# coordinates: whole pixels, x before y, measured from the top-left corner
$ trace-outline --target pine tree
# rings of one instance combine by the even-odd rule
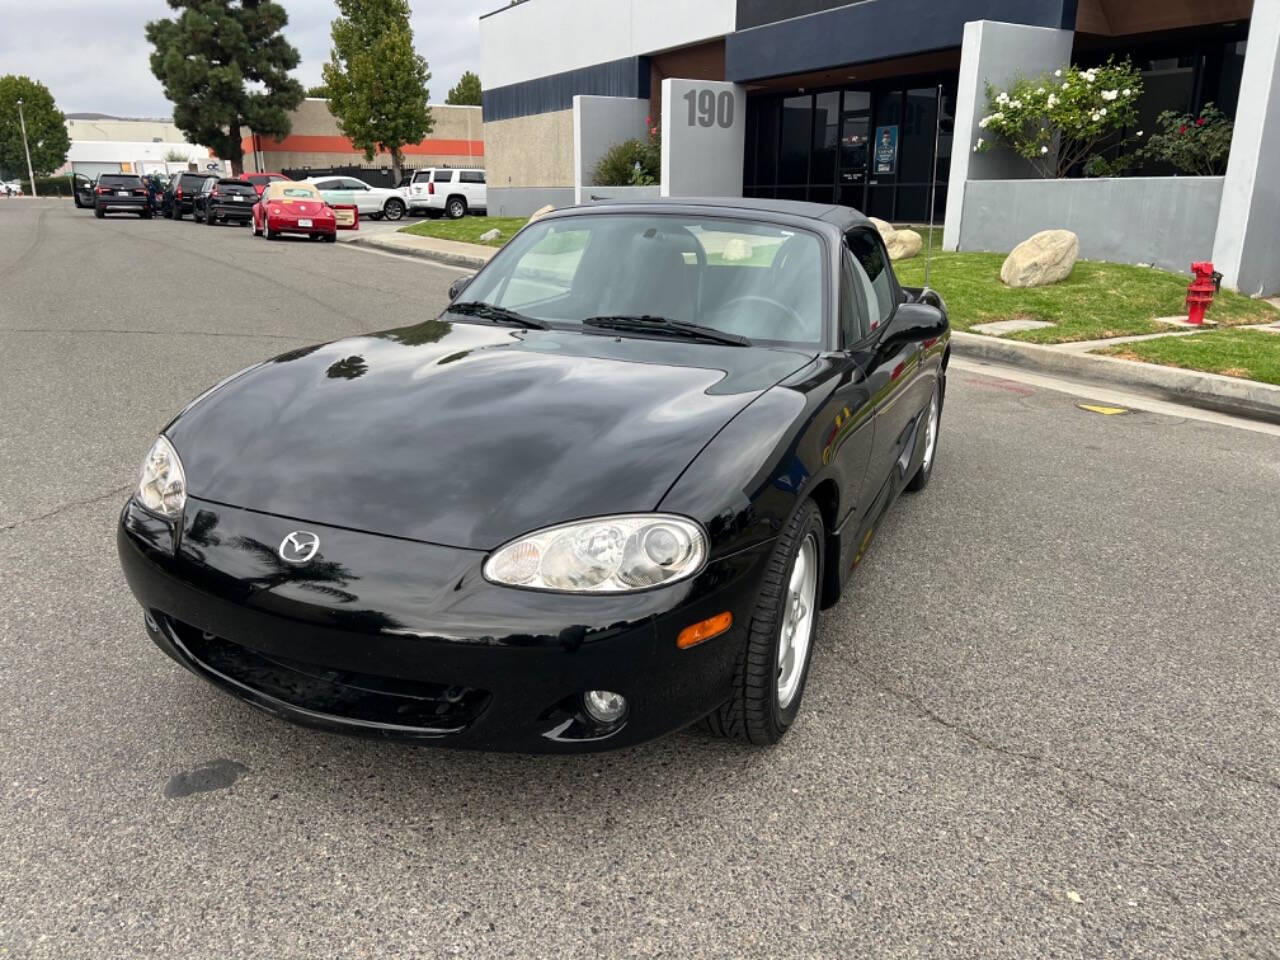
[[[152,73],[161,81],[166,96],[174,103],[174,122],[191,141],[212,148],[218,157],[230,161],[235,172],[242,170],[242,125],[256,133],[283,138],[291,129],[290,113],[303,101],[303,86],[288,73],[299,64],[299,53],[281,34],[289,19],[283,7],[270,0],[168,0],[169,6],[180,13],[176,18],[148,22],[145,35],[155,48],[150,58]]]
[[[322,69],[324,83],[329,91],[329,107],[344,135],[371,160],[377,152],[388,152],[391,157],[394,180],[400,181],[404,145],[419,143],[433,128],[434,122],[427,104],[429,73],[426,62],[414,49],[408,0],[336,0],[340,15],[332,24],[332,47],[329,61]]]
[[[33,170],[37,176],[48,175],[64,163],[70,147],[70,139],[66,128],[64,115],[58,110],[52,94],[43,84],[24,76],[7,75],[0,78],[0,169],[5,175],[26,178],[28,172],[22,136],[22,121],[25,121],[28,146]],[[22,99],[21,119],[17,104]]]
[[[450,89],[445,104],[454,105],[469,105],[480,106],[482,101],[482,89],[480,79],[477,74],[469,70],[463,73],[456,86]]]

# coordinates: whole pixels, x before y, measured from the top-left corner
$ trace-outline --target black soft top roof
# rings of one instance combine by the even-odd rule
[[[636,207],[677,209],[714,208],[741,216],[769,219],[768,214],[815,220],[832,224],[843,232],[856,226],[870,225],[868,218],[855,209],[839,205],[759,198],[723,197],[680,197],[676,198],[610,199],[566,209],[583,210],[606,210],[610,207]]]

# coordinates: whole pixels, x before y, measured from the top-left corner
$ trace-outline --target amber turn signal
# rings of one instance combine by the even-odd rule
[[[731,627],[733,620],[731,612],[727,611],[684,628],[677,637],[677,646],[682,649],[690,648],[725,632]]]

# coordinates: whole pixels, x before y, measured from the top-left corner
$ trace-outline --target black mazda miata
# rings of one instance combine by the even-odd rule
[[[760,200],[687,199],[568,208],[528,224],[477,276],[456,281],[445,313],[422,324],[293,351],[238,373],[198,398],[167,426],[148,453],[118,528],[118,553],[152,639],[179,664],[274,715],[331,729],[484,749],[569,752],[632,745],[701,721],[717,734],[769,745],[788,731],[801,705],[820,608],[834,604],[897,493],[926,486],[935,462],[951,337],[945,307],[935,292],[899,286],[880,237],[868,220],[849,208]]]

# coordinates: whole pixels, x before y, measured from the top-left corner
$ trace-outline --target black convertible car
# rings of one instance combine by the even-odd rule
[[[934,467],[951,340],[945,307],[936,293],[900,287],[876,229],[851,209],[790,202],[684,199],[566,209],[527,225],[477,276],[456,281],[445,313],[417,325],[293,351],[239,373],[199,397],[165,428],[144,460],[138,488],[123,509],[117,538],[120,559],[153,641],[189,670],[270,713],[330,729],[485,749],[565,752],[628,746],[701,721],[718,734],[768,745],[784,735],[800,709],[820,608],[834,604],[897,493],[924,488]]]

